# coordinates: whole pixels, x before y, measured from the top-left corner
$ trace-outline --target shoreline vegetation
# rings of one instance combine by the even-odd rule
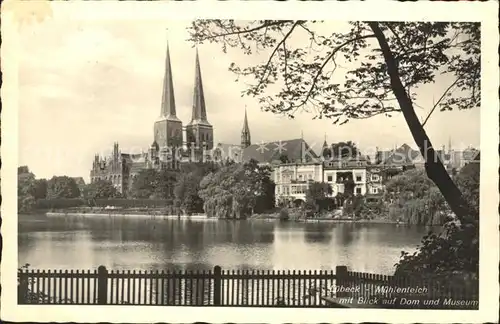
[[[175,178],[171,173],[151,170],[142,175],[144,181],[136,180],[126,195],[119,194],[110,182],[98,181],[79,188],[74,179],[67,177],[54,177],[48,180],[38,179],[25,167],[18,170],[19,185],[18,200],[19,212],[25,214],[53,212],[67,214],[115,214],[151,216],[186,218],[182,215],[205,215],[209,218],[226,219],[257,219],[289,221],[332,222],[393,223],[430,226],[444,224],[450,211],[443,198],[422,170],[406,170],[394,176],[385,183],[385,192],[376,196],[355,194],[353,185],[349,182],[345,184],[345,191],[333,197],[331,186],[326,183],[310,182],[304,199],[286,200],[275,196],[275,185],[271,179],[269,168],[258,165],[255,161],[242,164],[229,163],[220,167],[211,164],[191,165],[178,171]]]
[[[209,217],[203,213],[189,215],[185,214],[179,215],[164,212],[163,210],[153,209],[146,211],[133,208],[130,209],[80,208],[65,210],[48,210],[29,213],[20,213],[18,218],[24,220],[43,221],[50,217],[58,217],[62,216],[69,217],[137,217],[161,219],[198,220],[226,220],[213,217]],[[290,213],[289,218],[283,219],[281,212],[258,214],[254,214],[246,218],[239,219],[241,220],[256,221],[279,221],[302,222],[312,223],[317,222],[352,223],[365,224],[404,224],[401,222],[386,218],[362,219],[356,219],[348,217],[344,217],[320,216],[312,218],[304,218],[299,212],[295,211]]]

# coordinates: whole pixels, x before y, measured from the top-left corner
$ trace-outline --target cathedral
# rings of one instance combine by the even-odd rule
[[[147,152],[136,154],[121,153],[118,143],[114,143],[111,155],[105,158],[95,154],[90,176],[90,181],[105,180],[109,181],[122,193],[126,192],[140,171],[146,169],[178,169],[181,163],[206,161],[212,159],[214,144],[213,127],[208,121],[198,52],[196,49],[195,68],[195,74],[191,121],[183,127],[183,122],[177,117],[172,72],[169,49],[167,44],[164,80],[160,115],[154,123],[154,130],[153,141]]]
[[[160,115],[154,123],[153,132],[153,140],[148,150],[138,154],[122,153],[118,143],[114,142],[112,153],[105,158],[95,154],[90,175],[91,183],[100,180],[110,181],[121,193],[126,193],[141,171],[147,169],[178,169],[182,163],[210,161],[219,163],[230,160],[237,162],[242,162],[253,160],[263,164],[274,164],[283,160],[284,155],[281,148],[286,147],[286,160],[291,163],[305,163],[306,151],[312,151],[302,138],[289,140],[257,144],[252,144],[246,108],[241,133],[241,139],[239,144],[227,144],[219,143],[214,146],[214,132],[213,127],[208,120],[198,50],[196,50],[194,84],[191,120],[186,126],[177,116],[172,71],[168,44],[167,46]]]

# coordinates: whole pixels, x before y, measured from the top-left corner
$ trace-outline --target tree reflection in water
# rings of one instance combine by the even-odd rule
[[[79,269],[95,269],[101,264],[113,269],[150,270],[211,270],[216,264],[225,269],[277,270],[296,269],[331,269],[337,265],[347,265],[355,270],[367,269],[376,273],[392,273],[394,263],[398,260],[401,250],[413,250],[427,231],[426,227],[397,226],[390,224],[316,223],[278,222],[241,220],[186,220],[154,218],[105,216],[101,217],[51,217],[35,222],[19,221],[19,264],[29,263],[38,268]]]

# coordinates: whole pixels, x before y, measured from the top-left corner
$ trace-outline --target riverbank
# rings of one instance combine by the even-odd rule
[[[322,222],[329,223],[358,223],[362,224],[366,223],[373,224],[402,224],[396,221],[387,219],[363,219],[341,218],[322,217],[314,218],[306,218],[308,219],[300,218],[284,220],[280,220],[279,216],[271,215],[254,215],[248,219],[251,220],[256,221],[260,220],[265,221],[278,221],[310,223]]]
[[[215,218],[210,218],[205,215],[166,215],[158,213],[148,213],[150,214],[142,213],[128,213],[110,212],[105,211],[101,212],[48,212],[44,214],[48,217],[74,216],[83,217],[136,217],[166,219],[178,219],[215,220]]]
[[[195,220],[219,220],[216,218],[211,218],[204,214],[190,215],[172,215],[164,214],[159,211],[154,211],[149,213],[120,210],[101,210],[97,211],[47,211],[41,214],[20,214],[19,218],[24,220],[41,222],[46,221],[48,217],[122,217],[143,218],[166,219]],[[291,217],[287,220],[281,220],[278,214],[256,214],[249,217],[247,220],[252,221],[269,221],[271,222],[280,221],[306,223],[346,223],[369,224],[402,224],[396,221],[388,219],[363,219],[341,218],[324,217],[308,218]]]

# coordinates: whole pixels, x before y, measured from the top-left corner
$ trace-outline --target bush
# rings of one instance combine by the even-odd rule
[[[123,199],[118,198],[114,199],[95,199],[94,203],[96,207],[100,207],[113,206],[123,208],[163,208],[173,206],[173,201],[170,199]]]
[[[287,209],[285,208],[284,208],[280,210],[279,215],[279,219],[283,221],[289,220],[289,214]]]
[[[84,206],[86,203],[83,199],[77,198],[58,198],[54,199],[40,199],[36,201],[34,205],[34,209],[64,209]]]
[[[35,209],[40,209],[44,210],[51,209],[67,209],[79,207],[88,207],[90,203],[94,207],[101,207],[112,206],[122,208],[169,208],[174,205],[172,200],[160,199],[123,199],[119,198],[111,199],[99,199],[87,201],[79,198],[59,198],[55,199],[41,199],[37,200],[34,206]]]

